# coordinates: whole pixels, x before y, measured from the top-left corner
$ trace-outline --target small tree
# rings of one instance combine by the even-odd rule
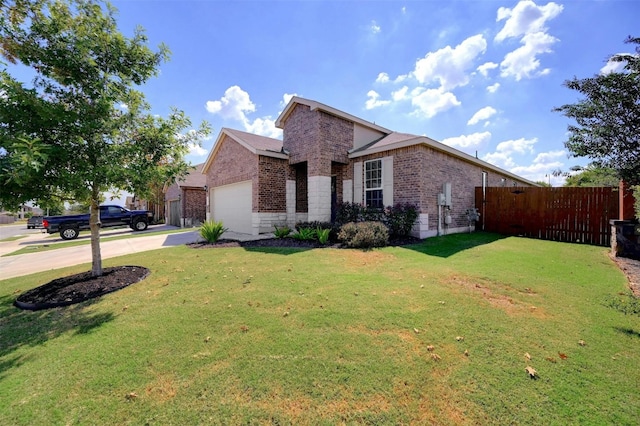
[[[8,62],[29,67],[35,76],[30,86],[11,76],[12,67],[7,65],[0,73],[0,182],[4,185],[0,195],[0,202],[16,204],[29,200],[50,200],[53,194],[63,194],[78,202],[90,203],[92,274],[98,276],[102,274],[99,234],[100,225],[99,206],[102,194],[109,190],[139,191],[156,175],[158,164],[167,164],[166,176],[185,174],[188,166],[184,160],[189,144],[196,143],[210,131],[205,122],[195,131],[183,132],[192,125],[182,111],[174,110],[165,118],[152,115],[142,93],[134,89],[158,73],[158,66],[169,57],[169,50],[162,44],[156,52],[147,47],[147,39],[141,27],[136,29],[132,38],[126,38],[118,31],[112,5],[94,0],[4,0],[0,9],[0,53]]]
[[[618,177],[633,185],[640,185],[640,110],[640,38],[629,37],[625,42],[636,45],[636,54],[615,54],[610,60],[624,63],[624,70],[582,79],[575,78],[564,82],[565,86],[582,94],[584,98],[576,103],[564,105],[554,109],[577,122],[568,126],[570,136],[565,145],[574,156],[585,156],[591,158],[597,166],[614,169]]]

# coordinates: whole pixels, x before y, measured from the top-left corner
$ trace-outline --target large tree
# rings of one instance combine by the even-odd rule
[[[609,168],[605,168],[592,164],[591,164],[583,168],[581,167],[577,169],[577,173],[573,174],[567,176],[564,186],[567,187],[619,187],[619,178],[616,170]]]
[[[618,72],[604,73],[588,78],[579,79],[575,77],[565,82],[565,86],[580,93],[585,96],[575,104],[567,104],[554,109],[577,122],[568,126],[569,138],[565,145],[573,155],[591,158],[597,166],[614,169],[620,178],[633,185],[640,184],[640,38],[629,37],[625,42],[635,45],[636,54],[620,54],[612,56],[611,61],[622,63],[623,69]]]
[[[140,191],[157,173],[158,164],[164,164],[164,173],[179,175],[186,173],[188,165],[184,159],[190,144],[199,142],[210,130],[205,122],[196,130],[187,131],[192,125],[182,111],[174,110],[165,118],[151,114],[149,107],[138,87],[157,74],[162,62],[168,59],[168,49],[162,44],[156,52],[147,46],[148,41],[142,29],[136,28],[131,38],[127,38],[118,30],[113,6],[93,0],[0,0],[0,54],[7,60],[0,74],[0,201],[6,205],[17,204],[30,200],[45,202],[54,197],[65,197],[90,204],[91,220],[92,273],[95,277],[102,274],[99,234],[99,205],[103,192],[110,190]],[[27,70],[31,78],[18,78]]]

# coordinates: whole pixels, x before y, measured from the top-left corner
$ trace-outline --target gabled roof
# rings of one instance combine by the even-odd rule
[[[284,123],[294,109],[296,105],[305,105],[310,107],[311,111],[318,110],[355,123],[373,130],[388,134],[393,131],[390,130],[347,113],[313,100],[305,99],[294,95],[289,102],[278,118],[275,123],[276,127],[283,129],[284,127]]]
[[[218,151],[225,136],[230,138],[254,154],[284,159],[289,159],[288,155],[283,152],[283,144],[281,140],[233,129],[226,128],[222,128],[207,159],[203,165],[201,173],[206,174],[213,161]]]
[[[178,186],[182,188],[188,187],[193,188],[203,188],[206,184],[206,176],[202,172],[202,170],[204,163],[202,163],[195,166],[186,176],[182,179],[177,180]]]
[[[444,144],[427,137],[402,133],[394,132],[382,138],[358,149],[350,151],[349,158],[354,158],[400,148],[417,145],[424,145],[441,152],[479,166],[485,169],[495,171],[521,181],[527,182],[532,185],[536,186],[539,185],[522,177],[477,158]]]

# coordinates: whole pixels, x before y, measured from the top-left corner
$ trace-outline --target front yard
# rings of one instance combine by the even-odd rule
[[[494,424],[636,424],[640,410],[640,316],[612,308],[612,300],[627,292],[627,281],[603,248],[475,233],[430,239],[418,245],[367,251],[337,249],[237,248],[192,249],[182,246],[106,260],[105,265],[141,265],[152,271],[144,281],[98,299],[70,307],[36,312],[20,311],[11,305],[19,293],[61,276],[88,270],[87,265],[0,282],[0,424]],[[536,369],[536,379],[530,378],[525,367]]]

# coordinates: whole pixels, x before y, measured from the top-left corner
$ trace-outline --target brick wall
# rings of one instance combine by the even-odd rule
[[[331,162],[337,162],[345,164],[349,163],[348,150],[353,149],[354,131],[353,123],[318,110],[312,112],[309,107],[304,105],[297,105],[288,117],[285,123],[283,135],[283,147],[289,154],[291,164],[308,162],[308,176],[331,176]]]
[[[183,217],[186,218],[193,219],[195,226],[195,222],[204,222],[206,218],[206,193],[204,188],[184,188],[182,199]]]
[[[429,229],[437,228],[438,212],[437,195],[442,192],[442,184],[451,182],[452,194],[452,210],[443,212],[443,216],[449,214],[452,218],[451,228],[468,226],[466,210],[475,206],[475,187],[482,185],[482,171],[488,172],[488,186],[502,186],[504,178],[507,185],[513,185],[513,178],[451,156],[423,145],[418,145],[356,158],[352,161],[366,161],[389,156],[393,156],[394,188],[394,203],[409,203],[419,206],[420,212],[429,214]],[[348,166],[347,174],[351,179],[353,175],[353,163]],[[523,181],[515,181],[520,186],[530,186]]]
[[[257,211],[262,212],[286,212],[286,181],[290,167],[287,160],[263,156],[259,156],[258,195]],[[256,211],[255,204],[254,205],[254,211]]]

